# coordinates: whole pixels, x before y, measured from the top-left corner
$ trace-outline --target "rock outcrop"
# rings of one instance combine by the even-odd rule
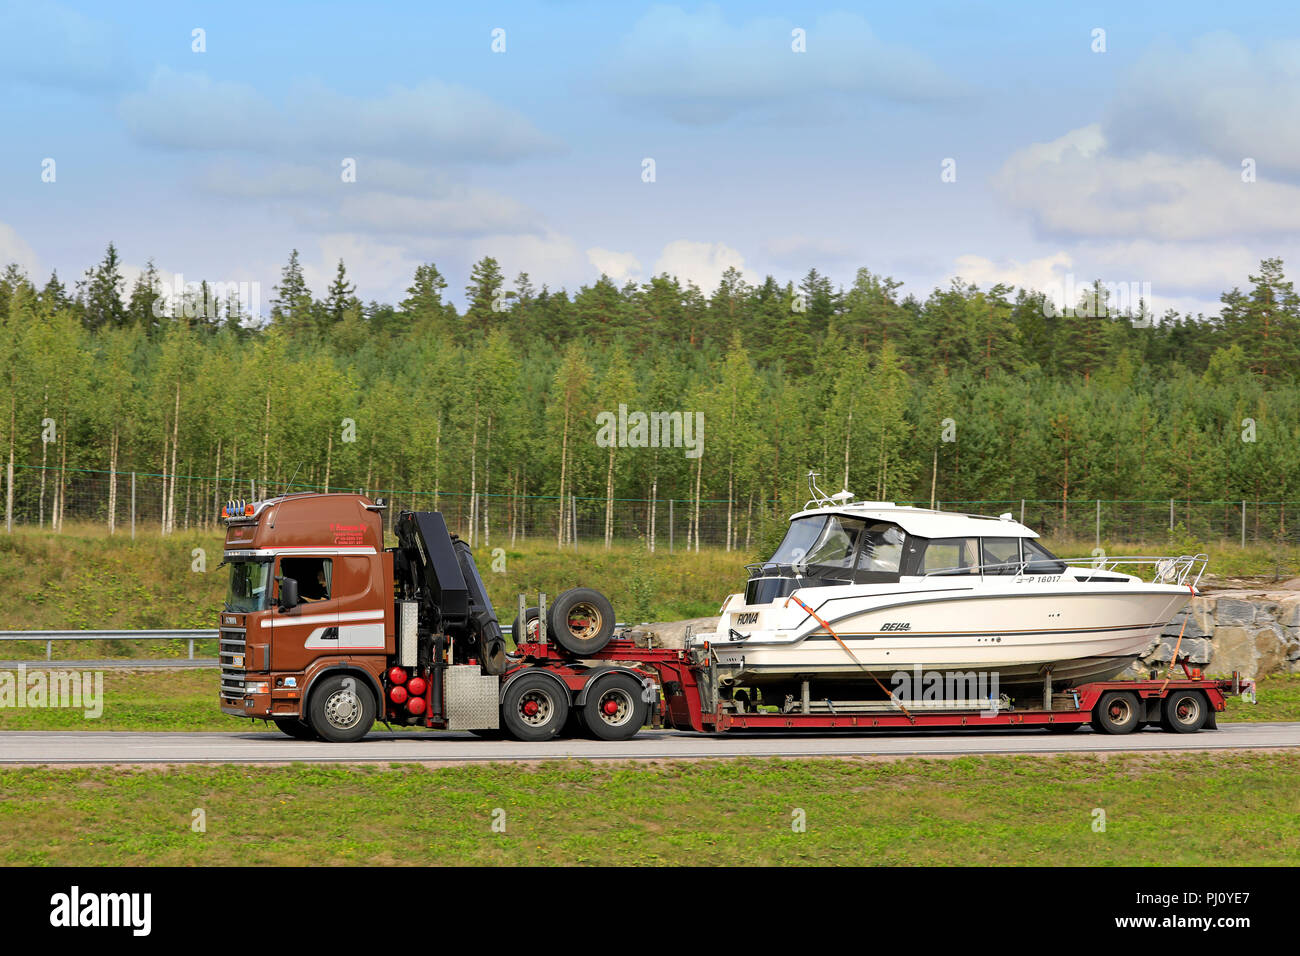
[[[1168,664],[1182,631],[1180,656],[1189,655],[1192,663],[1203,668],[1207,675],[1226,676],[1235,670],[1251,678],[1279,672],[1300,672],[1300,590],[1242,590],[1209,593],[1193,599],[1189,606],[1169,623],[1142,661],[1132,672],[1137,675]]]

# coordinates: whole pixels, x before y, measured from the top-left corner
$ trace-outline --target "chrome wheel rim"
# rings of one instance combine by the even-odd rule
[[[340,689],[329,696],[326,701],[324,710],[326,719],[332,726],[340,730],[346,730],[355,726],[361,721],[362,709],[358,696],[352,691],[345,689]]]

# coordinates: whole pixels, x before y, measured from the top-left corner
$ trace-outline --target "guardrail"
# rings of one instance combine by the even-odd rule
[[[217,629],[143,629],[138,630],[38,630],[0,631],[0,641],[44,641],[46,645],[46,661],[52,661],[52,646],[55,641],[118,640],[188,640],[188,658],[194,660],[195,641],[209,640],[216,641],[220,637]],[[501,625],[503,633],[512,637],[512,625]],[[624,627],[627,625],[619,624],[615,627]]]
[[[44,641],[46,645],[46,661],[52,660],[52,645],[54,641],[87,640],[188,640],[188,658],[194,660],[194,645],[197,640],[218,640],[218,631],[214,629],[143,629],[139,630],[44,630],[0,631],[0,641],[18,640],[25,641]]]

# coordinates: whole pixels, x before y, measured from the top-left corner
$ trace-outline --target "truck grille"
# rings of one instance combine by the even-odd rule
[[[222,627],[220,631],[219,658],[221,671],[220,695],[223,699],[238,700],[244,698],[244,676],[246,668],[245,656],[246,642],[244,629],[240,628]]]

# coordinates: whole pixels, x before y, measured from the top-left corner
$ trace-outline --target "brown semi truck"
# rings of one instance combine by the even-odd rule
[[[645,722],[657,695],[653,675],[634,666],[578,664],[575,655],[598,652],[610,641],[614,626],[613,608],[600,592],[578,587],[560,595],[549,609],[528,609],[514,628],[518,636],[530,625],[533,642],[549,630],[564,651],[555,668],[529,668],[521,658],[508,656],[505,638],[468,546],[449,531],[439,512],[401,512],[393,523],[397,546],[384,548],[384,504],[359,494],[293,494],[258,502],[231,501],[222,512],[227,525],[224,561],[230,568],[230,585],[220,620],[221,709],[227,714],[269,720],[291,737],[346,741],[362,738],[376,721],[491,734],[501,730],[521,739],[545,739],[574,724],[606,740],[633,736]]]
[[[230,587],[220,621],[221,709],[231,715],[268,720],[294,738],[354,741],[366,735],[375,721],[543,741],[566,730],[609,740],[630,739],[647,723],[695,732],[742,731],[1038,728],[1064,732],[1089,724],[1102,733],[1128,733],[1156,721],[1179,733],[1211,728],[1228,695],[1254,686],[1237,678],[1209,680],[1180,660],[1185,677],[1087,683],[1072,688],[1072,703],[1062,705],[1045,681],[1042,700],[1013,701],[991,712],[966,709],[920,711],[873,701],[829,701],[760,708],[721,679],[708,641],[677,649],[647,646],[628,633],[614,637],[614,611],[603,594],[585,587],[565,591],[547,609],[543,595],[537,608],[520,608],[512,629],[516,650],[511,654],[467,544],[451,534],[438,512],[401,512],[392,523],[397,546],[384,548],[384,505],[359,494],[294,494],[255,503],[231,502],[224,508]]]

